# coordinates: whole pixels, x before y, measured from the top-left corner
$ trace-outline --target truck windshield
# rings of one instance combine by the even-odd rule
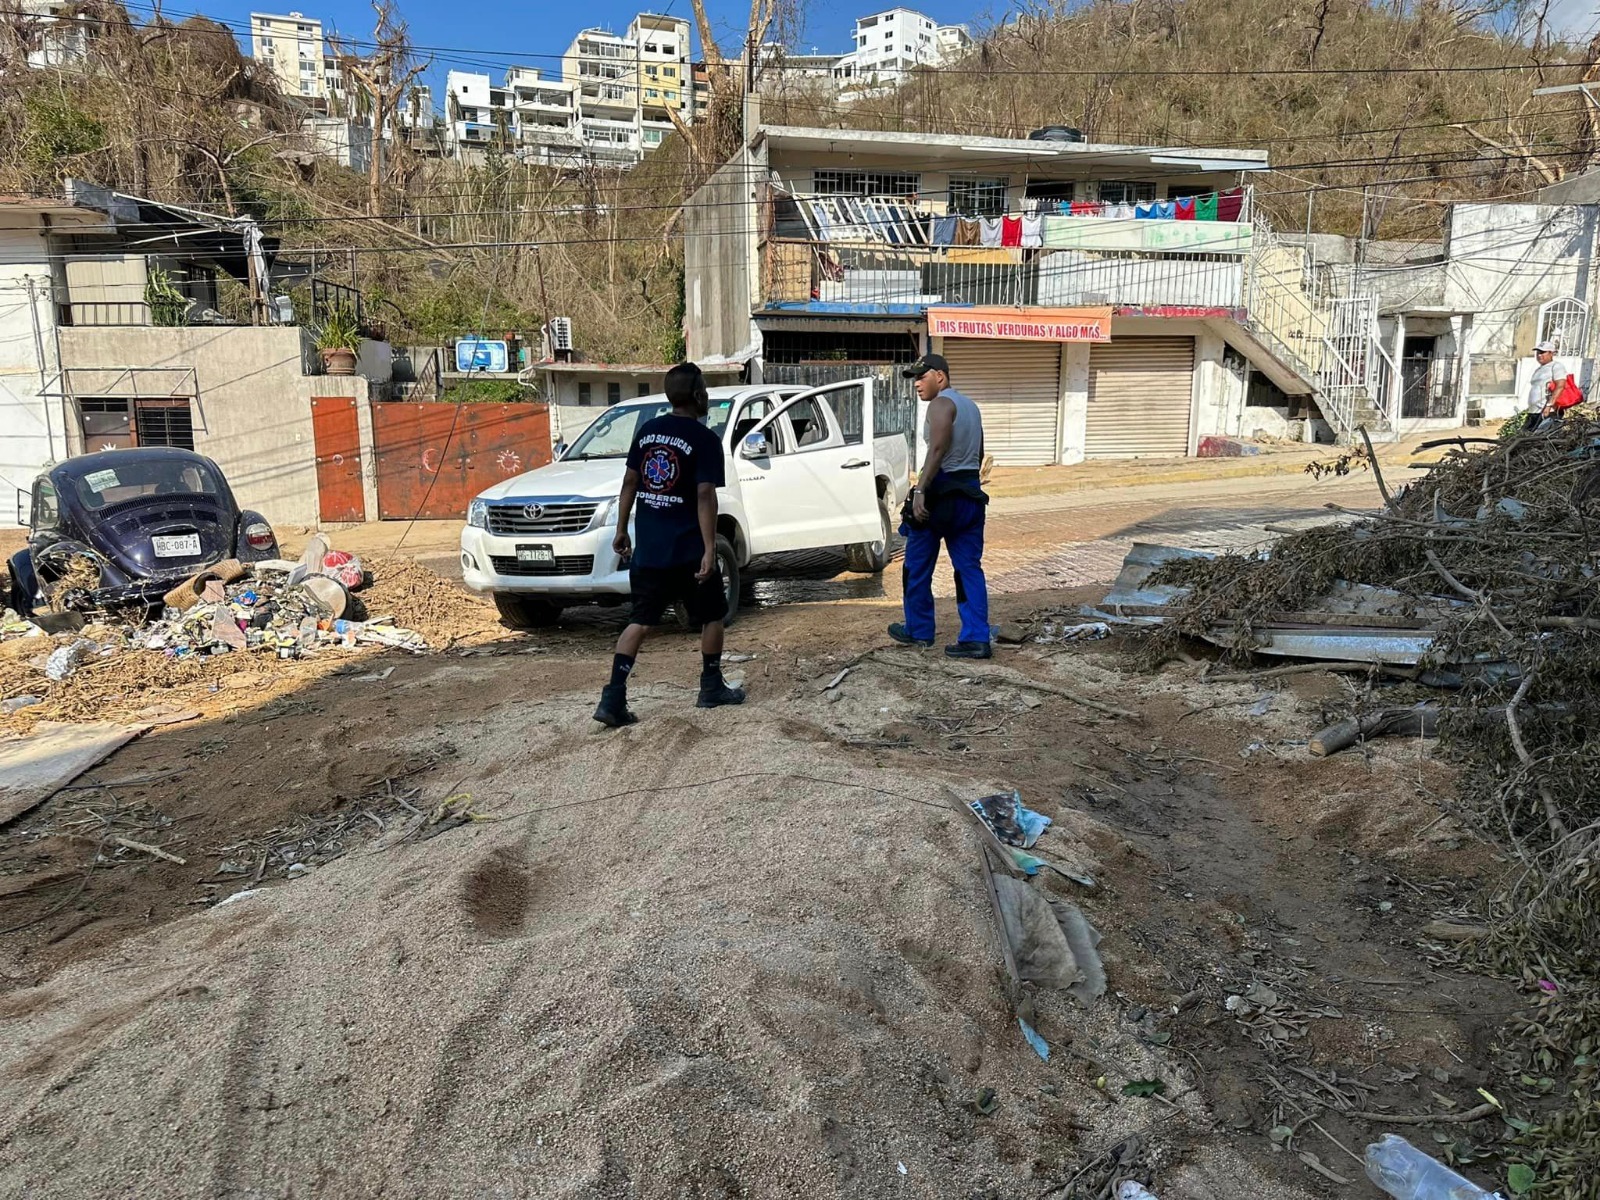
[[[652,419],[670,413],[671,405],[663,398],[657,401],[612,407],[602,414],[581,434],[564,456],[564,460],[624,459],[639,428]],[[705,424],[720,437],[731,412],[733,400],[712,398]]]

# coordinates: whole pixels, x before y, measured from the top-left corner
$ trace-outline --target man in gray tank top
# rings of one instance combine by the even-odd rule
[[[901,644],[931,647],[935,638],[935,608],[931,586],[941,541],[949,552],[954,574],[961,629],[958,641],[945,649],[952,658],[988,659],[992,655],[986,582],[982,566],[987,497],[979,481],[984,447],[981,415],[976,403],[951,387],[949,364],[940,354],[925,354],[902,372],[914,380],[918,397],[929,404],[923,437],[927,450],[900,532],[906,540],[903,580],[904,622],[889,626],[889,636]]]

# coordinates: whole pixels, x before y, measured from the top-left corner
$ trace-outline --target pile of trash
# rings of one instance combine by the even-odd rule
[[[1445,751],[1461,764],[1460,808],[1514,865],[1506,888],[1485,897],[1493,932],[1474,949],[1502,969],[1552,981],[1564,1002],[1542,1017],[1541,1045],[1566,1047],[1574,1056],[1573,1094],[1587,1090],[1600,1072],[1586,1054],[1600,1002],[1600,896],[1592,867],[1600,848],[1600,740],[1592,735],[1600,723],[1600,420],[1575,416],[1532,433],[1499,438],[1452,438],[1429,444],[1443,455],[1399,491],[1391,490],[1369,457],[1384,503],[1377,515],[1325,525],[1285,537],[1264,554],[1207,556],[1149,546],[1136,547],[1098,616],[1147,627],[1144,644],[1153,662],[1178,657],[1184,638],[1205,639],[1239,661],[1265,656],[1315,661],[1225,677],[1234,682],[1326,668],[1364,676],[1347,717],[1309,738],[1310,753],[1327,755],[1386,733],[1442,738]],[[1599,1148],[1589,1151],[1584,1170],[1600,1169]],[[1600,1106],[1589,1101],[1583,1120],[1600,1121]]]
[[[183,580],[167,593],[160,613],[147,620],[119,620],[115,614],[102,614],[98,621],[77,613],[41,613],[29,620],[6,608],[0,619],[0,659],[33,667],[37,684],[58,684],[73,677],[87,662],[139,651],[172,660],[193,660],[244,652],[257,652],[281,660],[296,660],[332,650],[348,650],[374,645],[420,654],[429,648],[423,637],[386,615],[365,616],[359,593],[371,580],[358,557],[330,549],[325,538],[316,535],[299,561],[271,560],[249,563],[228,559]],[[43,689],[9,675],[0,703],[6,715],[40,702]]]

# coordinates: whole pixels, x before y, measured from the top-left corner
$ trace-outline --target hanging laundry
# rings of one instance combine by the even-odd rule
[[[1095,201],[1072,201],[1068,210],[1072,216],[1101,216],[1105,206]]]
[[[1071,202],[1063,200],[1058,202],[1057,209],[1060,215],[1075,215],[1077,211],[1078,202]]]
[[[1156,210],[1157,206],[1155,202],[1141,202],[1134,205],[1134,215],[1136,219],[1154,219],[1157,215]]]
[[[931,244],[947,246],[956,244],[957,229],[959,219],[953,215],[934,218],[932,226],[930,240]]]
[[[1154,215],[1157,219],[1170,220],[1175,219],[1176,211],[1174,201],[1157,201],[1154,205]]]
[[[1006,216],[1001,219],[1001,245],[1007,247],[1020,247],[1022,243],[1022,218],[1018,216]]]
[[[970,218],[960,217],[957,221],[957,227],[955,245],[960,246],[977,246],[981,244],[980,226],[978,221]]]
[[[1043,244],[1043,218],[1039,215],[1029,215],[1021,218],[1020,245],[1024,248],[1040,248]]]
[[[1219,199],[1216,193],[1210,195],[1198,197],[1196,204],[1196,216],[1198,220],[1207,221],[1216,221],[1218,217]]]
[[[1196,220],[1196,200],[1194,196],[1176,198],[1173,202],[1175,211],[1175,220]]]
[[[980,244],[984,246],[999,247],[1003,245],[1002,236],[1002,223],[1000,218],[985,217],[980,219]]]
[[[1236,188],[1219,194],[1218,219],[1222,221],[1238,222],[1242,216],[1244,201],[1244,193],[1243,188]]]
[[[1128,203],[1112,203],[1105,206],[1104,215],[1109,218],[1120,220],[1133,220],[1137,215],[1134,204]]]

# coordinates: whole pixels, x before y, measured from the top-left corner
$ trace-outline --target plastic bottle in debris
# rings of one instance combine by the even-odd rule
[[[1390,1134],[1367,1147],[1365,1156],[1366,1172],[1372,1182],[1397,1200],[1498,1200],[1498,1194],[1487,1192],[1396,1135]]]
[[[1158,1200],[1153,1194],[1136,1181],[1126,1180],[1119,1185],[1117,1192],[1117,1200]]]

